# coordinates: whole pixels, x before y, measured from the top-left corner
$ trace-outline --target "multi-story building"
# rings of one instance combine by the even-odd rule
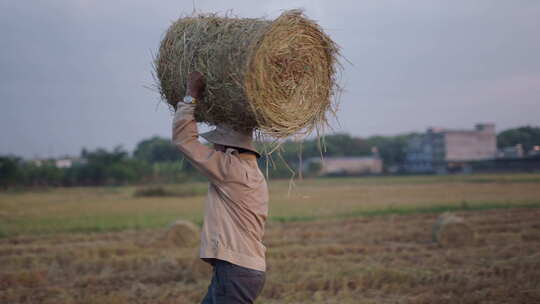
[[[438,128],[428,128],[427,132],[410,140],[407,147],[406,156],[404,167],[406,171],[417,173],[428,173],[432,172],[443,173],[455,170],[467,170],[467,162],[474,161],[493,159],[497,156],[497,145],[495,129],[495,125],[491,123],[485,124],[477,124],[474,130],[453,130]]]

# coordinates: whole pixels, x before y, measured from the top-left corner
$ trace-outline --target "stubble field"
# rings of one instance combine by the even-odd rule
[[[289,186],[286,181],[271,182],[270,218],[265,238],[268,268],[267,282],[258,303],[540,303],[540,175],[473,176],[350,178],[306,180],[296,184],[288,195]],[[179,248],[153,242],[164,234],[167,224],[179,218],[201,223],[204,183],[169,187],[177,188],[177,194],[189,188],[192,196],[160,197],[133,197],[134,188],[82,188],[0,193],[0,303],[198,303],[204,294],[211,275],[210,268],[197,259],[197,248]],[[442,247],[432,241],[432,226],[439,214],[450,209],[463,218],[476,232],[476,241],[469,245]]]

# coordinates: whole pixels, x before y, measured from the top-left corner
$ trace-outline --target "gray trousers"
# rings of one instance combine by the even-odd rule
[[[262,290],[265,282],[265,272],[255,270],[232,264],[228,262],[216,259],[212,261],[213,269],[213,276],[206,295],[201,304],[250,304],[254,302]]]

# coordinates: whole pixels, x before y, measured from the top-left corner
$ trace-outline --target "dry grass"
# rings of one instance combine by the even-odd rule
[[[187,77],[191,71],[203,72],[207,84],[204,98],[196,106],[195,114],[196,120],[214,125],[227,124],[239,131],[257,129],[264,134],[277,138],[283,138],[302,131],[308,133],[326,123],[326,113],[333,110],[333,97],[337,90],[335,71],[337,63],[338,48],[316,23],[308,19],[298,9],[285,12],[274,21],[260,19],[223,17],[214,14],[185,17],[172,24],[162,41],[155,63],[160,92],[163,98],[173,106],[185,95]]]
[[[271,183],[271,216],[289,218],[310,216],[317,221],[301,222],[269,222],[265,240],[268,250],[268,279],[259,303],[529,303],[540,302],[540,225],[538,221],[540,209],[510,209],[458,212],[476,232],[477,242],[454,248],[444,248],[433,242],[431,227],[437,220],[438,213],[399,215],[389,212],[377,217],[352,217],[359,211],[390,211],[407,207],[413,212],[429,206],[448,205],[476,207],[488,202],[509,206],[538,201],[540,194],[538,175],[430,177],[322,179],[300,182],[289,197],[287,182],[275,181]],[[177,218],[199,218],[202,213],[202,197],[177,198],[133,198],[134,187],[116,188],[80,188],[21,193],[0,193],[0,209],[4,215],[0,224],[8,233],[0,241],[0,303],[198,303],[206,290],[211,273],[207,265],[197,259],[197,248],[176,248],[168,246],[149,246],[149,240],[156,240],[166,234],[166,228],[125,230],[127,222],[143,218],[146,225],[138,228],[164,227]],[[95,228],[104,224],[103,230],[125,229],[119,232],[73,233],[82,227]]]
[[[258,303],[478,303],[537,303],[540,299],[540,239],[526,239],[522,236],[540,232],[538,220],[540,209],[509,209],[495,211],[467,212],[460,215],[477,228],[479,239],[477,244],[458,248],[442,248],[432,241],[430,227],[436,220],[436,214],[379,217],[297,223],[270,223],[265,238],[268,249],[268,273],[267,282]],[[140,241],[154,238],[162,234],[164,230],[150,231],[15,237],[0,240],[0,303],[199,303],[206,289],[211,274],[208,267],[196,258],[196,248],[160,248],[139,246]]]

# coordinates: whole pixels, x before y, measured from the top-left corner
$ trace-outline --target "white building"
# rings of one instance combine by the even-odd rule
[[[55,160],[55,166],[58,168],[69,168],[73,166],[74,160],[71,158],[62,158],[64,159],[59,159]]]
[[[304,169],[318,175],[351,175],[374,174],[380,174],[383,170],[383,161],[377,156],[368,156],[364,157],[326,157],[321,160],[321,158],[309,158],[304,165]]]
[[[45,166],[45,165],[54,166],[58,168],[69,168],[76,164],[85,163],[85,160],[80,158],[74,157],[62,157],[64,158],[52,159],[34,159],[29,161],[29,162],[38,167]]]

